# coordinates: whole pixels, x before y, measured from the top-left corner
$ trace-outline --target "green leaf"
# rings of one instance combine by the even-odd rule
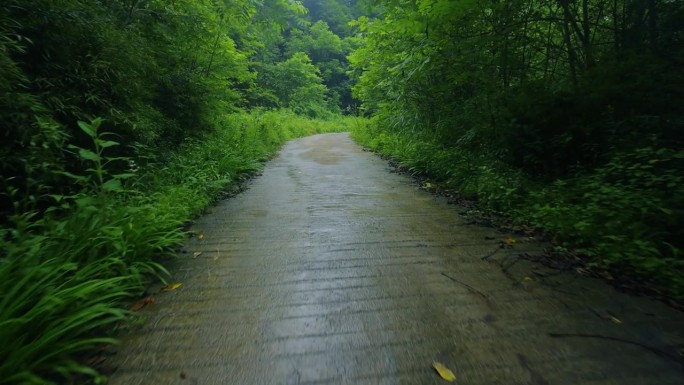
[[[108,141],[98,140],[97,142],[100,147],[105,148],[106,148],[114,146],[121,144],[120,143],[113,141]]]
[[[95,200],[92,197],[88,196],[83,196],[75,200],[77,206],[82,208],[85,207],[92,206],[95,204]]]
[[[105,191],[115,192],[119,192],[123,191],[121,181],[118,179],[111,179],[104,183],[103,182],[102,189]]]
[[[125,161],[131,159],[128,157],[106,157],[104,158],[108,161],[107,162],[117,161],[121,161],[121,160]]]
[[[80,148],[79,151],[79,156],[83,159],[97,162],[101,160],[101,157],[97,154],[91,151],[86,149]]]
[[[87,181],[88,179],[87,177],[83,176],[76,175],[65,171],[58,172],[58,173],[65,176],[66,176],[71,179],[79,181]]]
[[[128,179],[137,175],[133,173],[123,173],[121,174],[117,174],[113,176],[115,178],[121,180]]]
[[[97,136],[96,132],[96,128],[87,123],[82,121],[78,121],[78,125],[80,129],[92,138],[94,138]]]
[[[668,215],[672,215],[673,213],[674,212],[670,209],[662,207],[659,207],[659,210]]]
[[[64,195],[58,194],[49,194],[48,196],[52,198],[58,203],[62,201],[65,197]]]

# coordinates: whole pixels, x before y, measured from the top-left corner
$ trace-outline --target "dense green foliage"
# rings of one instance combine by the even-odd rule
[[[254,56],[253,67],[259,72],[256,81],[261,91],[253,97],[253,104],[261,106],[289,106],[292,101],[282,97],[283,90],[294,91],[287,82],[292,80],[283,76],[283,62],[291,61],[289,68],[296,62],[307,61],[314,66],[306,69],[306,73],[300,72],[303,68],[294,73],[302,74],[304,79],[310,79],[309,86],[301,89],[296,99],[294,107],[310,116],[325,116],[331,113],[352,112],[358,103],[351,96],[351,80],[348,74],[349,68],[347,56],[357,44],[358,39],[351,35],[351,29],[346,25],[359,12],[357,6],[351,6],[340,0],[313,0],[302,2],[308,7],[313,7],[307,14],[290,17],[288,21],[289,28],[281,36],[277,31],[271,30],[261,34],[262,52]],[[307,59],[303,59],[302,54],[306,54]],[[321,79],[325,87],[320,86]],[[280,38],[273,38],[274,34]]]
[[[684,168],[683,138],[684,120],[684,3],[675,1],[630,0],[618,1],[596,0],[512,1],[386,0],[376,2],[379,18],[360,17],[356,22],[364,41],[350,57],[360,83],[353,89],[375,121],[372,128],[356,133],[357,139],[377,150],[396,157],[413,171],[429,174],[493,210],[502,211],[546,229],[562,244],[577,246],[597,266],[627,269],[652,279],[676,296],[684,297],[683,217],[684,199],[681,172]]]
[[[116,161],[130,163],[133,159],[111,159],[105,154],[116,145],[97,130],[100,120],[90,124],[81,122],[83,136],[93,139],[91,146],[78,149],[79,157],[89,166],[82,175],[70,174],[74,182],[83,186],[76,195],[53,197],[60,202],[38,218],[38,212],[25,212],[12,226],[2,229],[0,269],[2,288],[0,304],[0,384],[44,384],[50,381],[67,382],[76,374],[96,376],[95,372],[78,360],[79,354],[96,346],[114,343],[104,328],[129,317],[120,307],[143,292],[151,274],[163,278],[166,274],[160,259],[171,254],[185,238],[181,226],[183,222],[200,213],[224,192],[227,185],[240,180],[257,171],[282,143],[290,139],[315,133],[349,129],[354,117],[329,121],[314,121],[286,111],[255,111],[250,113],[225,114],[220,128],[204,138],[186,141],[174,152],[137,160],[126,173],[116,173]]]
[[[62,150],[67,143],[83,145],[85,141],[77,135],[76,121],[103,117],[106,131],[113,133],[122,145],[115,151],[128,155],[176,146],[190,136],[199,137],[217,127],[219,117],[225,113],[255,106],[288,107],[315,117],[329,117],[351,103],[345,57],[349,47],[322,22],[311,24],[302,3],[280,0],[263,3],[247,0],[212,1],[208,0],[182,2],[161,0],[96,2],[81,0],[7,0],[0,7],[0,114],[3,130],[0,153],[3,158],[1,169],[6,190],[17,190],[22,196],[33,196],[39,205],[47,205],[45,186],[62,193],[67,180],[53,169],[78,169],[79,165]],[[12,203],[5,197],[0,202],[0,211],[12,210]]]
[[[185,238],[181,226],[225,193],[227,187],[256,172],[281,144],[293,137],[347,129],[354,119],[339,116],[343,100],[350,104],[344,37],[331,32],[324,23],[308,17],[306,8],[298,1],[208,0],[180,1],[162,0],[6,0],[0,6],[0,153],[0,214],[0,384],[70,383],[101,379],[84,358],[86,350],[112,343],[112,326],[131,316],[124,308],[143,292],[152,277],[164,279],[167,274],[162,264]],[[267,110],[258,106],[289,108]]]
[[[0,384],[71,383],[101,377],[84,362],[84,351],[111,342],[111,326],[130,317],[124,306],[140,295],[151,278],[167,276],[162,263],[184,239],[181,226],[226,192],[226,187],[253,174],[288,139],[314,133],[354,129],[357,140],[396,158],[414,172],[429,175],[489,209],[514,215],[549,231],[561,245],[577,247],[598,266],[624,268],[652,278],[674,295],[684,298],[682,152],[684,117],[684,5],[670,0],[552,0],[516,1],[370,0],[372,16],[351,0],[107,0],[4,0],[0,6],[0,214]],[[357,113],[360,101],[372,124],[340,113]]]

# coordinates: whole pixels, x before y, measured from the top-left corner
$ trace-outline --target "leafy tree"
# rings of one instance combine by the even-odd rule
[[[289,59],[271,66],[263,76],[265,82],[283,106],[291,108],[295,111],[312,116],[320,116],[329,113],[329,105],[326,98],[327,88],[324,84],[318,69],[314,66],[306,53],[297,52]]]
[[[310,19],[314,21],[322,21],[329,25],[333,32],[337,35],[343,37],[349,37],[353,32],[348,23],[363,14],[363,11],[356,0],[304,0],[303,4],[308,8]]]
[[[351,51],[351,47],[347,39],[343,39],[330,30],[325,22],[319,20],[305,30],[294,29],[290,32],[290,36],[286,44],[285,55],[290,56],[296,52],[305,52],[311,58],[312,62],[319,70],[325,84],[330,91],[330,98],[336,100],[335,104],[346,108],[354,103],[351,94],[351,81],[347,73],[349,68],[346,56]]]
[[[677,61],[668,52],[682,52],[682,43],[672,21],[682,8],[670,2],[627,1],[622,3],[603,1],[518,1],[494,2],[425,0],[421,1],[382,1],[383,18],[376,19],[360,18],[356,23],[364,37],[365,44],[349,57],[360,80],[355,89],[369,111],[376,111],[389,125],[409,129],[426,128],[450,143],[468,144],[496,156],[504,156],[515,165],[548,175],[561,174],[578,163],[593,167],[605,160],[602,156],[619,137],[614,128],[631,115],[663,116],[658,134],[670,141],[682,121],[663,117],[664,112],[682,110],[670,102],[681,98],[681,77],[675,69]],[[644,79],[637,87],[653,96],[655,103],[645,104],[619,90],[632,86],[622,78],[627,72],[632,79]],[[658,93],[678,96],[673,99],[659,98]],[[671,44],[667,51],[660,48],[665,40]],[[530,146],[518,147],[520,137]],[[646,78],[652,78],[656,81],[647,85]],[[643,136],[649,129],[637,131]]]
[[[318,63],[328,61],[332,59],[344,59],[345,53],[343,50],[342,39],[337,35],[331,31],[326,23],[322,21],[318,21],[309,28],[307,33],[295,29],[291,33],[290,38],[286,45],[286,54],[290,56],[297,52],[306,52],[314,63]]]
[[[11,160],[3,170],[5,196],[18,189],[28,196],[35,196],[40,207],[49,204],[48,193],[53,190],[65,193],[70,185],[51,170],[65,168],[74,172],[81,166],[62,151],[66,142],[82,147],[85,139],[74,128],[77,121],[97,116],[104,118],[106,130],[117,135],[123,145],[113,150],[128,155],[133,155],[133,145],[141,145],[152,151],[176,146],[190,136],[199,136],[215,128],[217,114],[245,107],[247,91],[256,77],[249,67],[247,50],[241,50],[238,44],[244,41],[252,19],[257,18],[257,8],[253,2],[244,0],[220,2],[209,0],[185,2],[115,0],[104,2],[77,0],[9,0],[0,5],[0,42],[3,46],[0,76],[6,89],[0,110],[6,140],[0,146],[1,153],[16,153],[16,166]],[[298,3],[283,0],[273,3],[283,7],[296,7]],[[10,210],[10,202],[3,201],[2,210]],[[16,152],[16,147],[25,148],[25,152]]]
[[[672,213],[681,212],[681,188],[671,169],[652,166],[678,163],[684,138],[684,76],[681,69],[684,52],[684,2],[637,0],[542,0],[524,1],[376,0],[377,17],[360,17],[353,23],[359,30],[362,43],[349,57],[357,83],[353,92],[363,103],[363,109],[376,117],[376,137],[367,141],[380,147],[397,142],[396,154],[407,154],[411,167],[440,175],[495,208],[527,206],[529,211],[520,210],[522,217],[586,246],[587,253],[604,264],[616,264],[658,276],[675,292],[682,293],[681,252],[683,245]],[[676,191],[663,198],[646,184],[646,180],[664,182]],[[556,206],[542,206],[537,202],[527,202],[519,195],[530,190],[545,193],[531,195],[555,202]],[[590,220],[576,211],[611,220],[611,225],[601,227],[602,220]],[[626,224],[646,221],[648,225],[630,227],[639,231],[630,232]],[[551,192],[538,186],[560,180]],[[401,145],[407,137],[420,143]],[[433,153],[415,153],[421,148],[432,149]],[[508,175],[523,175],[510,182]],[[619,184],[613,170],[622,175]],[[667,265],[679,273],[666,272]],[[628,241],[638,233],[641,239]],[[453,159],[452,167],[443,160]]]

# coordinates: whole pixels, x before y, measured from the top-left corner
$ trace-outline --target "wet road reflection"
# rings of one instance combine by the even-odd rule
[[[622,295],[598,281],[569,274],[558,275],[558,287],[547,286],[532,273],[540,268],[520,260],[504,274],[494,261],[541,248],[533,242],[519,242],[513,249],[499,250],[500,240],[507,236],[492,229],[465,225],[454,207],[416,188],[407,177],[389,172],[387,163],[355,145],[345,133],[309,137],[289,143],[245,193],[219,204],[194,225],[205,239],[191,239],[174,271],[183,288],[159,295],[155,304],[142,311],[149,321],[123,337],[123,343],[113,360],[118,369],[110,380],[110,385],[199,384],[444,384],[430,365],[437,360],[455,372],[457,384],[659,384],[684,384],[677,348],[684,346],[683,315],[658,303]],[[552,333],[605,335],[643,343],[670,354],[670,360],[638,346],[596,338],[560,338]],[[617,315],[621,325],[596,315],[604,313]],[[481,257],[497,252],[490,260]]]

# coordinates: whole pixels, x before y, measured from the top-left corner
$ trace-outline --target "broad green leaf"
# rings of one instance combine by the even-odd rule
[[[102,141],[98,140],[98,145],[103,148],[106,148],[114,146],[119,145],[119,143],[114,141],[110,141],[106,140]]]
[[[93,206],[95,203],[95,199],[92,197],[88,196],[84,196],[75,200],[76,203],[78,207],[86,207]]]
[[[91,125],[87,123],[82,121],[78,121],[78,125],[80,129],[92,138],[95,138],[97,135],[95,129]]]
[[[83,159],[97,162],[101,160],[101,157],[97,154],[89,150],[81,148],[80,150],[79,148],[79,156]]]
[[[111,179],[104,183],[103,182],[102,188],[104,191],[108,191],[117,192],[122,191],[122,187],[121,183],[119,179]]]
[[[121,174],[117,174],[113,176],[116,179],[123,180],[131,178],[137,175],[133,173],[123,173]]]
[[[76,175],[69,172],[64,171],[60,171],[59,174],[66,176],[71,179],[78,181],[87,181],[88,179],[87,177],[83,176]]]
[[[62,201],[65,197],[64,195],[58,194],[49,194],[48,196],[52,198],[58,203]]]

